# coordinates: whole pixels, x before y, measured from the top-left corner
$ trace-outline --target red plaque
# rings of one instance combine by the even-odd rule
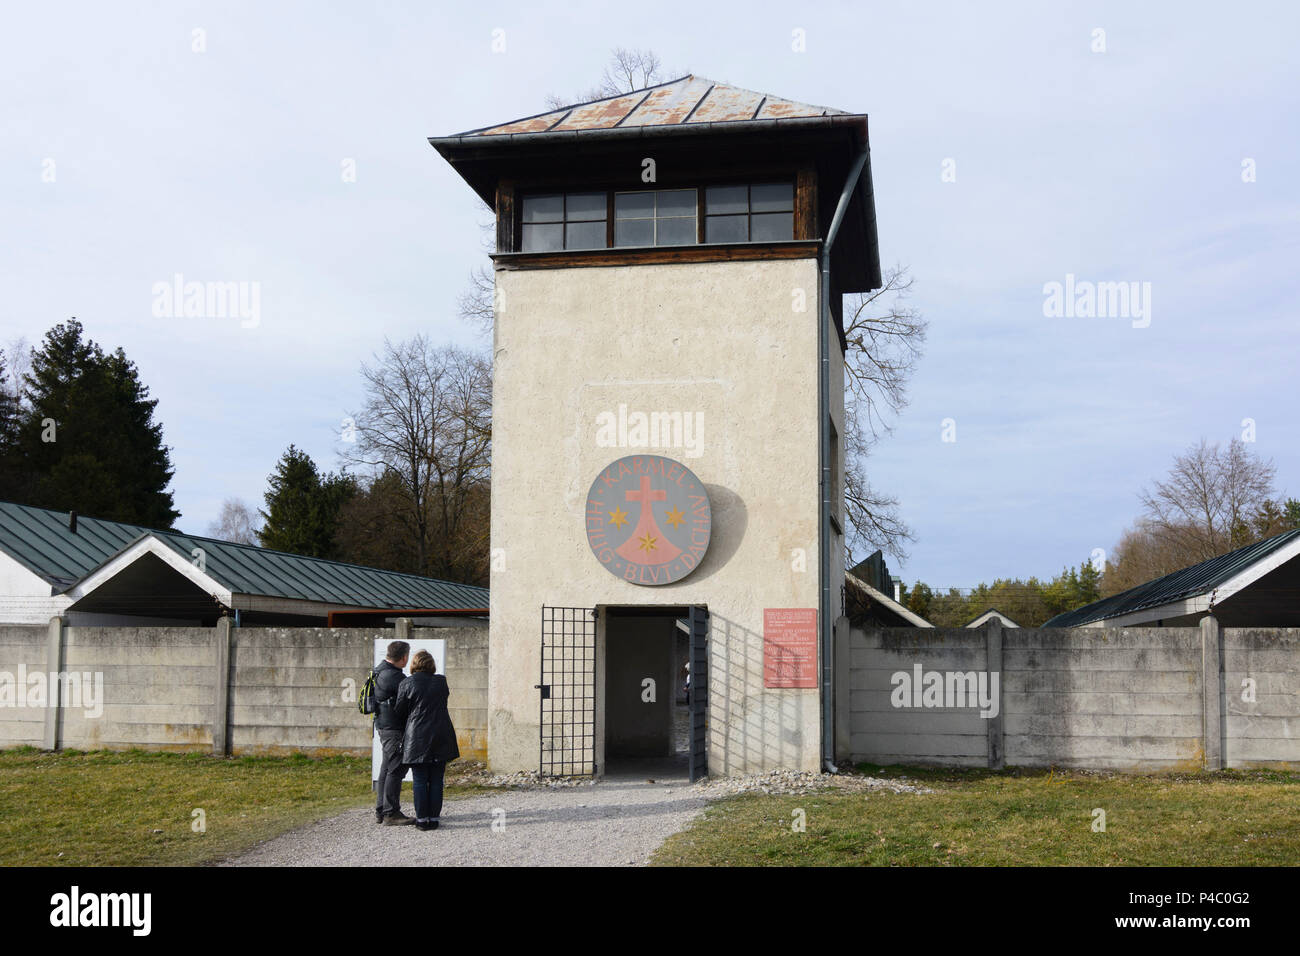
[[[764,609],[764,685],[768,688],[817,688],[817,611],[814,607],[788,609]]]

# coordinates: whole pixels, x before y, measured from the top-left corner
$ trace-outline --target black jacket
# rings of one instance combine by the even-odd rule
[[[395,717],[405,722],[403,746],[403,762],[407,764],[428,763],[436,760],[451,761],[460,756],[455,733],[447,708],[449,689],[446,679],[443,675],[418,672],[403,680],[398,690],[394,711]]]
[[[374,725],[377,730],[391,730],[402,731],[403,723],[395,717],[393,708],[398,690],[406,675],[399,668],[384,659],[375,669],[375,687],[374,698],[377,704],[377,708]]]

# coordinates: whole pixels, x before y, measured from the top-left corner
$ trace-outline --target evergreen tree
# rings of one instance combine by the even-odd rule
[[[306,556],[336,558],[335,539],[341,508],[358,492],[352,476],[327,474],[323,478],[311,457],[291,444],[277,463],[275,472],[268,478],[269,486],[265,496],[266,510],[261,513],[265,523],[257,534],[263,547]]]
[[[1286,524],[1289,530],[1300,530],[1300,500],[1288,498],[1284,505],[1284,511]]]
[[[167,487],[173,475],[168,447],[163,444],[162,425],[153,420],[157,402],[141,382],[136,367],[120,348],[108,355],[93,341],[83,338],[83,326],[75,318],[48,331],[40,348],[32,352],[31,370],[25,377],[24,405],[18,431],[19,456],[26,481],[21,495],[25,503],[162,529],[170,529],[179,516]]]
[[[1081,607],[1101,599],[1101,580],[1102,574],[1093,561],[1086,560],[1081,563],[1075,579],[1077,583],[1074,601],[1074,607]]]
[[[918,581],[910,591],[904,603],[906,607],[923,618],[929,621],[934,595],[932,589],[924,583]]]

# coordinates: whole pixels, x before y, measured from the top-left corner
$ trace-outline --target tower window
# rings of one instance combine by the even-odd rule
[[[792,182],[707,187],[705,193],[705,241],[709,243],[786,241],[793,239],[794,189]]]
[[[544,194],[524,197],[522,201],[522,252],[538,252],[575,249],[602,248],[606,246],[607,198],[606,192],[582,192]]]
[[[677,189],[673,190],[652,190],[615,193],[614,246],[660,246],[693,244],[697,242],[697,189]]]

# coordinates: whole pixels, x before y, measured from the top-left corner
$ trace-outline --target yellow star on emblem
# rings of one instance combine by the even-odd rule
[[[647,533],[639,540],[641,550],[649,552],[656,549],[656,543],[657,539]]]
[[[617,507],[610,513],[609,522],[620,528],[627,523],[627,512]]]
[[[675,507],[665,513],[665,520],[674,527],[677,527],[684,523],[684,513]]]

